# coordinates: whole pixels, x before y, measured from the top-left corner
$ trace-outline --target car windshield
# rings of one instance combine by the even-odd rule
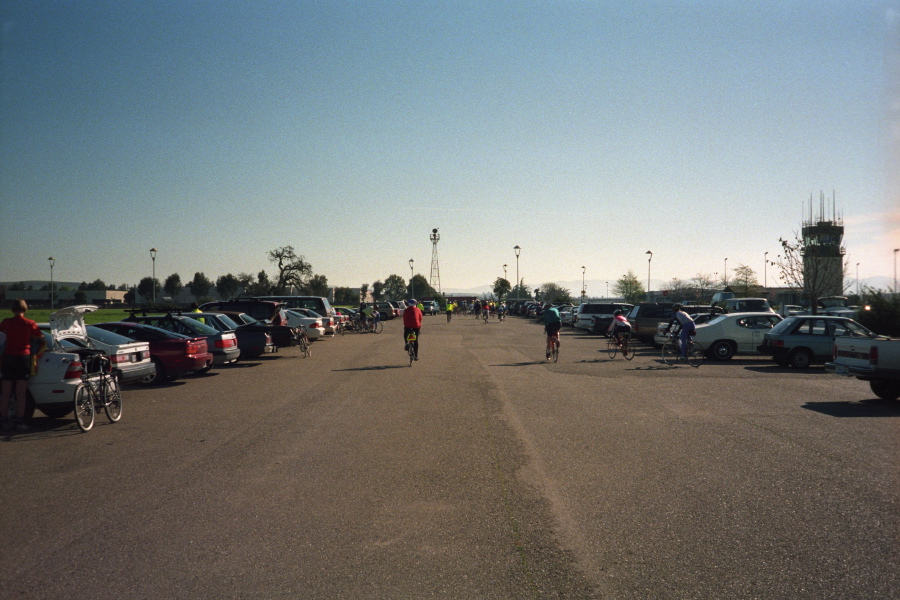
[[[86,328],[88,337],[92,339],[108,345],[120,345],[132,343],[134,340],[119,334],[92,325],[88,325]]]
[[[836,336],[843,336],[867,338],[875,337],[875,334],[866,328],[852,320],[848,320],[846,321],[837,321],[833,322],[834,334]]]
[[[186,325],[187,325],[199,333],[206,335],[210,335],[218,333],[216,329],[206,324],[189,317],[182,317],[182,318]]]

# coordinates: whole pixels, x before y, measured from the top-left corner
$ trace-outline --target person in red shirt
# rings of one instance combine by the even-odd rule
[[[40,355],[44,351],[46,344],[43,335],[35,322],[24,317],[28,307],[23,299],[15,299],[11,307],[14,316],[0,322],[0,330],[6,337],[0,370],[2,377],[0,384],[0,414],[3,431],[8,431],[13,427],[8,418],[10,396],[15,390],[16,402],[16,421],[15,428],[19,431],[27,431],[28,427],[24,422],[26,403],[27,382],[32,372],[31,354]]]
[[[408,351],[406,340],[411,331],[415,333],[415,340],[413,344],[415,360],[418,360],[419,338],[422,322],[422,311],[417,307],[417,303],[415,299],[408,300],[408,307],[403,311],[404,334],[404,343],[405,341],[404,351]]]

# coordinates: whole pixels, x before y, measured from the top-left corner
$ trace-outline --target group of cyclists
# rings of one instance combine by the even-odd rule
[[[684,311],[681,304],[675,304],[673,308],[674,312],[671,320],[664,330],[666,334],[675,327],[679,335],[680,359],[684,363],[687,359],[687,353],[690,341],[696,330],[695,324],[692,317]],[[560,343],[560,332],[562,321],[558,309],[551,304],[547,304],[543,309],[542,314],[547,341],[546,358],[549,360],[553,354],[554,350],[558,350]],[[613,339],[619,347],[624,357],[634,350],[627,345],[632,332],[632,325],[627,319],[622,310],[615,310],[606,334]]]

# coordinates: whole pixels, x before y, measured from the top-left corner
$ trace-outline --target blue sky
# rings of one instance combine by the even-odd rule
[[[798,231],[810,198],[825,194],[843,216],[850,276],[893,278],[893,248],[900,246],[900,35],[900,1],[719,2],[703,1],[554,2],[90,1],[8,0],[1,4],[0,150],[0,281],[49,278],[48,256],[56,257],[55,279],[134,283],[151,273],[150,247],[156,247],[158,279],[177,271],[184,282],[200,270],[213,279],[227,273],[274,271],[265,252],[290,244],[335,286],[359,286],[395,273],[408,278],[411,257],[418,273],[431,274],[431,230],[438,227],[441,286],[448,289],[484,286],[506,272],[515,279],[515,245],[520,245],[519,274],[529,286],[558,281],[580,289],[583,266],[591,295],[630,269],[645,280],[650,249],[653,288],[671,279],[718,273],[745,263],[763,279],[763,253],[778,254],[780,239]],[[768,283],[774,286],[777,270],[767,268]]]

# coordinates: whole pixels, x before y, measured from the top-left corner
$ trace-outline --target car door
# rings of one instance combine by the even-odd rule
[[[747,350],[750,352],[757,352],[757,347],[762,344],[765,334],[769,332],[780,320],[775,316],[757,316],[749,318],[750,324],[749,328],[752,335],[752,342]]]
[[[832,333],[825,319],[817,318],[810,318],[804,320],[791,337],[790,342],[791,348],[804,347],[812,351],[814,356],[830,356],[833,342],[833,338]]]

